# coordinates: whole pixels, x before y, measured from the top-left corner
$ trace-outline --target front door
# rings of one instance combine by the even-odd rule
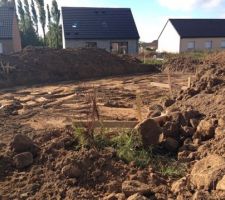
[[[3,45],[4,44],[0,43],[0,54],[4,53],[3,52]]]

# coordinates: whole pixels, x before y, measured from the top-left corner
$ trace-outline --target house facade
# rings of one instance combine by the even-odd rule
[[[16,11],[14,6],[7,5],[5,6],[1,6],[0,9],[0,54],[7,54],[20,51],[21,49],[21,40],[20,35],[17,18],[16,15]]]
[[[225,50],[225,19],[169,19],[163,29],[158,39],[158,47],[157,52],[163,52],[178,53],[192,51],[206,51],[221,50]]]
[[[117,54],[129,54],[134,55],[138,53],[139,34],[132,14],[131,10],[127,8],[82,8],[62,7],[63,29],[63,48],[81,48],[85,47],[90,48],[99,48],[104,49],[109,52]]]

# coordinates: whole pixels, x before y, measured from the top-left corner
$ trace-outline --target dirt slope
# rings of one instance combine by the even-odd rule
[[[0,61],[2,64],[0,67],[0,88],[5,87],[21,85],[27,85],[37,83],[41,83],[71,80],[76,80],[117,75],[121,75],[134,73],[153,72],[158,70],[153,66],[144,66],[138,61],[128,56],[122,57],[117,56],[100,49],[70,49],[62,50],[44,49],[26,48],[22,52],[9,55],[0,55]],[[9,66],[9,70],[7,70],[7,66]]]

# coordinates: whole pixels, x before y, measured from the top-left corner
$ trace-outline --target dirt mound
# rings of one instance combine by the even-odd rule
[[[168,71],[168,70],[172,72],[195,72],[198,67],[202,64],[203,60],[203,55],[198,56],[191,54],[174,54],[170,55],[170,54],[165,57],[165,61],[163,65],[163,70]]]
[[[59,50],[40,48],[38,49],[29,47],[19,53],[8,55],[1,55],[0,58],[1,65],[0,70],[0,87],[7,87],[12,86],[42,83],[71,80],[76,80],[93,78],[116,75],[121,75],[135,73],[152,72],[157,71],[155,67],[143,65],[137,60],[128,56],[120,57],[122,56],[113,55],[101,49],[73,49]]]
[[[91,199],[102,199],[107,196],[114,193],[121,196],[125,199],[125,195],[128,197],[143,190],[142,187],[148,184],[148,188],[144,190],[144,194],[153,197],[159,195],[164,195],[172,197],[172,195],[168,190],[166,181],[156,173],[153,173],[151,168],[139,169],[133,165],[125,163],[117,157],[113,148],[107,148],[99,150],[93,148],[89,149],[80,149],[78,152],[75,148],[77,142],[74,138],[72,131],[60,129],[62,130],[47,130],[43,132],[36,133],[34,140],[36,144],[41,148],[28,167],[22,164],[23,168],[18,168],[18,166],[13,164],[12,158],[27,154],[23,153],[19,154],[6,148],[1,149],[0,160],[2,166],[8,166],[7,170],[0,174],[0,197],[4,199],[46,199],[50,197],[53,199],[74,199],[78,200]],[[129,188],[133,187],[128,195],[124,186],[126,182],[130,183]],[[27,161],[21,159],[23,163]],[[4,169],[0,168],[0,172]],[[134,185],[138,183],[138,187]],[[14,187],[10,187],[13,183]]]
[[[225,94],[225,53],[223,52],[217,53],[209,54],[206,58],[204,62],[199,69],[196,75],[194,80],[192,80],[191,88],[184,91],[181,91],[177,98],[179,105],[183,107],[187,106],[191,106],[196,108],[203,113],[207,115],[212,115],[210,116],[216,115],[220,116],[223,112],[225,106],[225,102],[223,98]],[[207,105],[207,110],[206,108]]]

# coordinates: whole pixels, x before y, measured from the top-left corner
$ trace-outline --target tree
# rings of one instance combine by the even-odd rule
[[[47,3],[47,9],[48,23],[48,34],[47,32],[48,43],[50,47],[53,47],[52,43],[53,35],[52,36],[53,32],[53,28],[51,20],[51,15],[49,6]]]
[[[39,20],[41,24],[42,29],[44,38],[44,44],[46,44],[46,32],[45,28],[46,24],[46,12],[44,6],[44,0],[35,0],[39,11]]]
[[[18,7],[17,7],[19,15],[20,21],[20,25],[19,23],[20,27],[20,30],[23,31],[25,30],[25,13],[23,8],[23,4],[22,4],[21,0],[18,0]]]
[[[35,30],[38,35],[38,18],[36,10],[35,5],[33,0],[31,0],[31,7],[32,19],[35,26]]]
[[[59,28],[60,14],[60,10],[58,9],[58,5],[56,0],[53,0],[52,3],[51,13],[53,22],[54,29],[56,38],[55,37],[56,41],[56,47],[59,48],[59,34],[60,34],[59,30],[60,26]]]
[[[40,43],[39,38],[34,28],[30,11],[30,6],[28,2],[28,0],[24,0],[24,6],[23,3],[20,1],[22,0],[18,0],[18,7],[17,7],[19,15],[20,21],[20,29],[21,33],[22,45],[24,47],[30,45],[36,46],[41,44]]]
[[[26,27],[27,29],[31,27],[30,26],[34,25],[32,23],[30,11],[30,7],[28,1],[29,0],[24,0],[24,7],[25,17],[25,21]]]

